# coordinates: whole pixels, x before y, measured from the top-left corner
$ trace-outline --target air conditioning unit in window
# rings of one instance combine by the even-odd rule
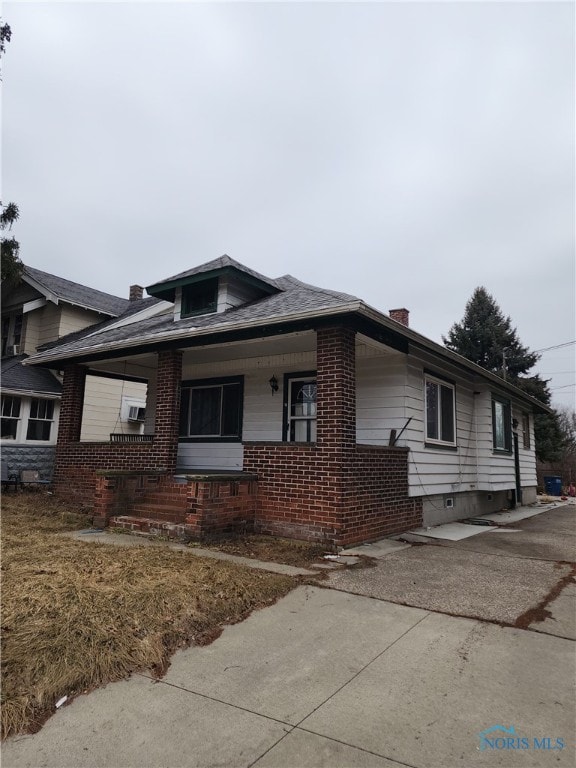
[[[145,422],[145,407],[131,406],[130,405],[128,417],[128,421],[139,422]]]

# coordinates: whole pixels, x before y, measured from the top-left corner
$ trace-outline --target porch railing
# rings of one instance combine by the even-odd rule
[[[111,433],[110,436],[110,443],[149,443],[153,442],[154,435],[150,434],[133,434]]]

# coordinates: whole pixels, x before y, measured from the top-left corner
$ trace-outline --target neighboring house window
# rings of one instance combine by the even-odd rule
[[[30,403],[30,412],[28,422],[26,440],[47,441],[50,440],[54,411],[54,402],[50,400],[32,399]]]
[[[214,279],[190,285],[182,288],[181,309],[181,317],[185,317],[213,312],[216,312],[217,304],[218,280]]]
[[[315,442],[317,431],[316,421],[317,417],[317,388],[316,377],[314,373],[306,374],[293,374],[285,377],[285,424],[285,431],[286,439],[291,442]]]
[[[1,353],[2,357],[16,353],[14,347],[20,346],[22,338],[22,327],[23,317],[20,312],[19,314],[2,315],[1,324]]]
[[[493,396],[492,401],[493,433],[493,447],[495,451],[500,451],[511,452],[511,409],[509,401],[495,396]]]
[[[2,396],[1,403],[1,440],[15,440],[17,437],[18,424],[20,417],[21,399],[18,397]]]
[[[241,439],[242,421],[243,379],[239,377],[232,378],[189,382],[183,382],[182,386],[179,434],[181,438],[193,440],[211,440],[236,441]]]
[[[455,446],[455,386],[449,383],[429,376],[425,376],[425,408],[426,414],[425,439],[426,443],[449,446]]]
[[[530,434],[530,416],[526,413],[522,413],[522,423],[523,445],[523,449],[530,449],[531,445]]]

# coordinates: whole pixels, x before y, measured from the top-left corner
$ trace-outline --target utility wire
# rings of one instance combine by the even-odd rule
[[[558,345],[552,346],[549,347],[536,350],[533,350],[534,353],[540,353],[548,351],[557,349],[575,344],[576,344],[576,340],[571,341],[563,343]]]

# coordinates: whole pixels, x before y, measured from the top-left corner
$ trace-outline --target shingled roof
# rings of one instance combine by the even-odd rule
[[[23,280],[30,283],[41,292],[45,293],[59,301],[89,309],[108,316],[115,317],[121,314],[128,308],[129,300],[118,297],[51,274],[35,268],[25,265],[22,276]]]
[[[60,395],[62,390],[61,382],[48,369],[26,366],[22,366],[22,361],[28,357],[24,354],[16,356],[1,358],[2,389],[7,391],[26,392],[45,394]]]
[[[190,317],[175,322],[172,315],[160,315],[117,327],[109,328],[109,323],[102,324],[97,331],[94,326],[76,334],[74,339],[62,340],[33,356],[31,362],[38,363],[64,359],[82,354],[98,353],[107,350],[111,345],[115,348],[129,348],[147,343],[156,344],[209,332],[226,332],[252,325],[261,325],[278,322],[296,315],[313,315],[347,309],[360,304],[360,300],[355,296],[312,286],[288,275],[273,281],[277,292],[223,312]]]
[[[277,288],[276,281],[268,277],[249,268],[225,254],[222,256],[191,269],[162,280],[147,288],[149,294],[154,287],[161,285],[168,284],[201,274],[219,271],[225,269],[232,269],[272,288]]]

